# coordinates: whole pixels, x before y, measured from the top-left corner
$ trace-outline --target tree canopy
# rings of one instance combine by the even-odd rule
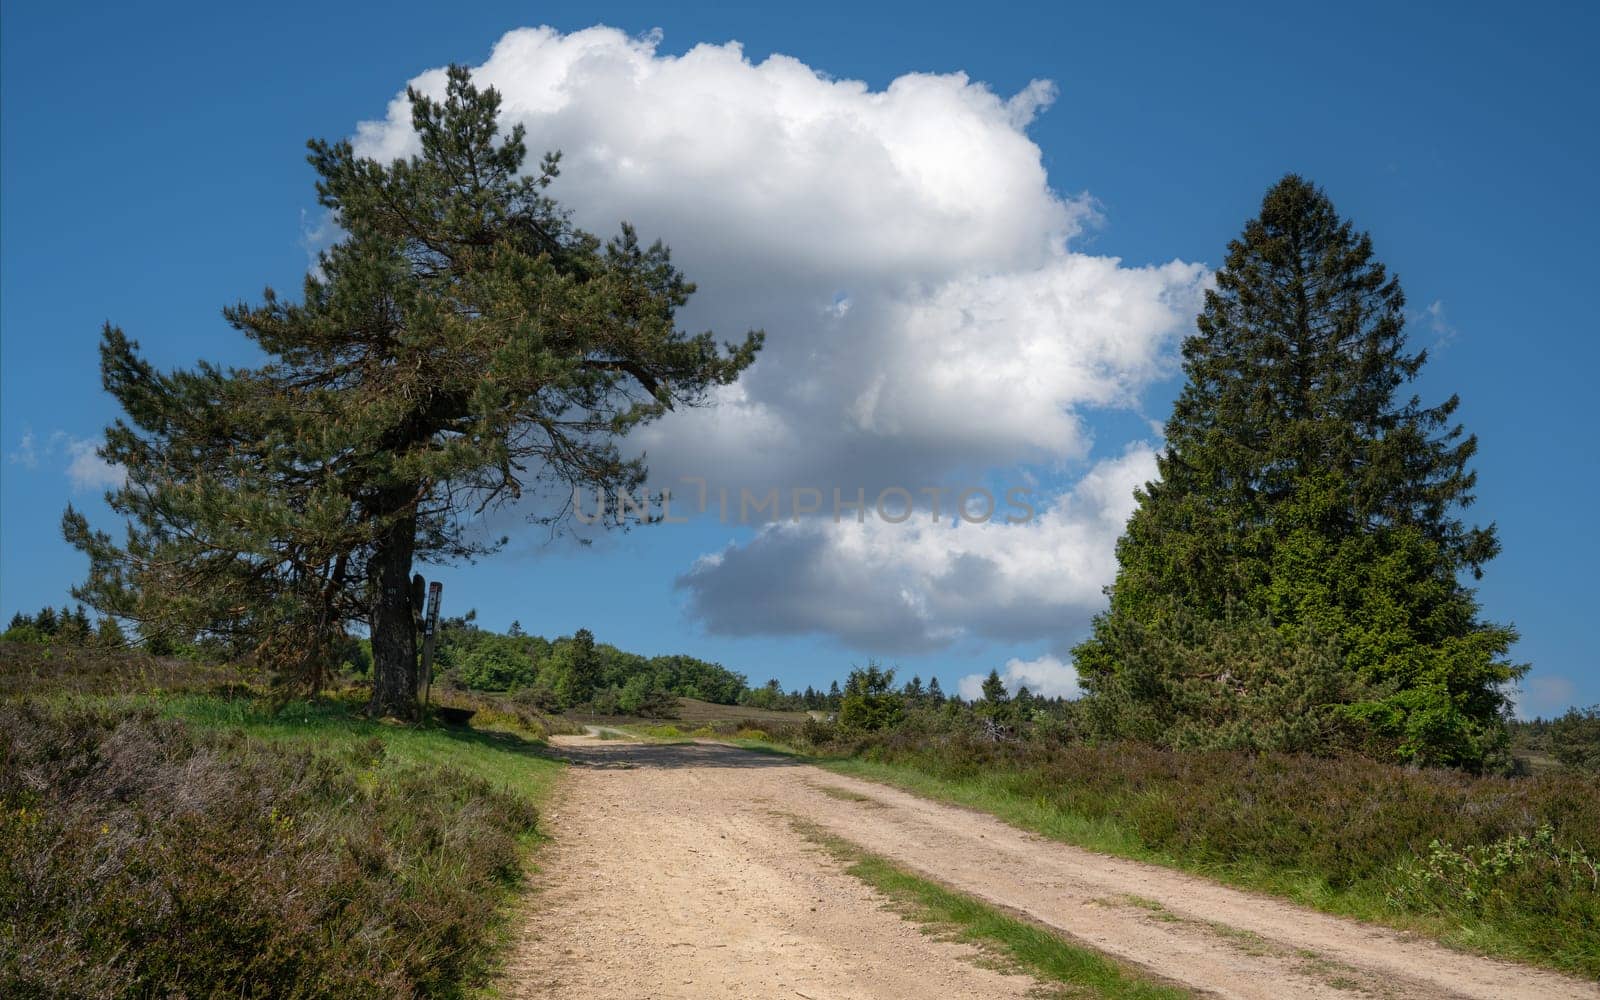
[[[1354,727],[1360,739],[1407,760],[1478,766],[1504,746],[1505,685],[1526,669],[1505,661],[1515,630],[1481,620],[1474,592],[1461,578],[1478,575],[1500,548],[1493,528],[1467,525],[1461,512],[1473,502],[1475,440],[1456,422],[1457,396],[1430,407],[1406,390],[1428,359],[1405,342],[1405,299],[1398,280],[1375,257],[1371,239],[1340,216],[1322,190],[1293,174],[1274,185],[1229,252],[1183,352],[1187,380],[1166,427],[1158,478],[1144,487],[1117,550],[1119,566],[1109,609],[1075,653],[1086,687],[1113,728],[1133,723],[1147,736],[1208,730],[1236,743],[1268,742],[1273,717],[1297,699],[1282,683],[1291,675],[1312,679],[1318,704],[1301,706],[1328,724],[1294,732],[1310,744]],[[1234,628],[1259,637],[1263,625],[1283,642],[1251,642],[1246,661],[1228,655]],[[1260,727],[1239,715],[1253,705]]]
[[[564,516],[573,486],[635,490],[645,479],[643,459],[621,455],[620,436],[676,405],[704,403],[709,388],[732,382],[754,360],[762,335],[720,348],[711,333],[686,335],[674,318],[694,290],[659,242],[645,247],[629,225],[607,243],[576,227],[547,192],[559,171],[554,153],[528,174],[523,128],[500,135],[498,93],[474,86],[465,67],[452,67],[443,100],[409,91],[419,153],[387,164],[359,156],[348,141],[309,143],[319,198],[345,233],[305,279],[301,301],[292,303],[268,289],[259,303],[228,306],[224,318],[264,352],[259,366],[157,372],[122,331],[108,324],[101,351],[104,383],[126,413],[108,432],[103,456],[127,468],[127,483],[109,497],[130,528],[120,544],[68,508],[64,532],[91,560],[81,599],[150,630],[228,636],[239,649],[313,684],[348,622],[368,623],[375,661],[373,712],[411,715],[417,686],[411,579],[414,559],[435,563],[487,553],[502,544],[477,530],[482,513],[530,494],[546,520]]]

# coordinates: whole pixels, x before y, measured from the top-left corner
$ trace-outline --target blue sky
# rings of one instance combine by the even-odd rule
[[[509,519],[511,550],[473,566],[442,568],[448,610],[476,607],[486,624],[556,634],[584,625],[626,649],[695,652],[762,679],[822,684],[871,655],[946,683],[1013,662],[1012,676],[1059,682],[1064,653],[1093,610],[1123,486],[1136,480],[1177,387],[1171,360],[1186,305],[1272,180],[1292,169],[1320,182],[1402,278],[1415,314],[1411,335],[1434,354],[1419,390],[1430,400],[1459,391],[1462,419],[1481,441],[1478,519],[1498,522],[1504,547],[1479,589],[1488,616],[1522,629],[1516,657],[1534,663],[1522,703],[1529,713],[1600,701],[1592,567],[1600,549],[1585,513],[1599,484],[1589,381],[1599,361],[1593,308],[1597,75],[1588,54],[1600,23],[1569,5],[1380,5],[1083,7],[818,4],[738,10],[604,4],[474,4],[455,10],[407,4],[274,4],[269,13],[217,4],[77,7],[16,2],[4,10],[0,246],[0,615],[61,601],[84,565],[59,539],[57,518],[70,499],[107,524],[92,446],[115,409],[99,388],[96,349],[101,322],[118,322],[163,366],[250,358],[217,310],[265,287],[294,291],[323,230],[302,148],[307,137],[362,134],[373,151],[402,151],[406,137],[385,116],[408,80],[454,60],[480,67],[510,30],[549,24],[555,33],[515,36],[492,65],[502,89],[522,95],[531,146],[565,143],[570,170],[556,193],[603,233],[625,215],[672,245],[702,290],[686,320],[730,335],[763,324],[774,342],[751,386],[746,436],[726,439],[727,410],[704,411],[643,441],[664,469],[743,482],[840,484],[1031,483],[1058,515],[1033,535],[937,528],[849,533],[814,524],[763,533],[705,519],[572,548]],[[556,109],[542,69],[566,59],[566,85],[588,82]],[[720,87],[745,94],[709,116],[702,97]],[[1064,334],[1039,317],[1065,301]],[[907,380],[905,356],[938,359]],[[1004,359],[1027,357],[1023,391]],[[572,35],[600,23],[622,33]]]

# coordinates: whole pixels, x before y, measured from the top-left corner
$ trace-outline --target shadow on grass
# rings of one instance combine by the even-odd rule
[[[684,768],[691,767],[747,769],[803,766],[809,762],[789,752],[766,746],[741,746],[718,742],[650,743],[596,742],[582,744],[566,743],[551,747],[548,754],[577,766],[600,768]]]

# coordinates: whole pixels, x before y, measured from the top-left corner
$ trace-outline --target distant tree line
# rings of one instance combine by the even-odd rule
[[[475,612],[441,621],[435,664],[441,683],[479,691],[509,692],[546,711],[584,709],[598,713],[668,717],[676,714],[677,699],[683,697],[723,704],[738,704],[749,690],[745,676],[717,664],[682,654],[646,656],[598,642],[587,628],[553,639],[526,633],[517,621],[504,634],[479,627]]]
[[[70,608],[63,606],[58,610],[47,605],[34,614],[18,612],[13,615],[5,632],[0,635],[0,641],[39,643],[51,643],[84,648],[118,649],[128,644],[124,632],[115,617],[103,616],[92,622],[82,603]]]

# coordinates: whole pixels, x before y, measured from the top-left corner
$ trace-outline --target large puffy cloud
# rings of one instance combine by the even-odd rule
[[[599,27],[569,34],[541,28],[508,32],[473,76],[502,92],[504,121],[526,126],[530,150],[561,149],[564,173],[551,191],[586,228],[605,234],[627,219],[647,238],[662,237],[700,290],[681,318],[686,329],[714,329],[731,339],[756,326],[767,330],[767,346],[756,365],[705,409],[681,411],[636,432],[630,445],[646,452],[657,486],[694,476],[735,488],[912,489],[998,475],[1016,482],[1020,464],[1051,474],[1079,466],[1092,454],[1086,410],[1134,406],[1143,388],[1172,371],[1174,341],[1192,317],[1207,276],[1203,266],[1179,262],[1137,267],[1071,249],[1070,240],[1096,218],[1091,199],[1057,194],[1025,129],[1057,94],[1042,80],[1007,98],[960,73],[903,75],[881,90],[828,76],[784,55],[752,63],[737,44],[700,45],[677,57],[659,52],[659,40]],[[1109,543],[1120,528],[1125,503],[1095,505],[1096,478],[1128,465],[1124,459],[1099,467],[1037,524],[1017,528],[807,524],[761,533],[744,548],[720,553],[685,577],[691,611],[719,632],[821,631],[880,649],[926,648],[962,635],[1053,636],[1097,605],[1112,571]],[[357,150],[386,160],[416,151],[408,106],[400,94],[382,119],[358,127]],[[869,600],[841,608],[838,587],[876,577]],[[423,92],[442,92],[445,72],[433,69],[412,81]],[[830,557],[864,573],[849,581]],[[896,585],[871,570],[886,565]]]
[[[1066,241],[1094,215],[1089,201],[1055,194],[1025,126],[1054,96],[1053,86],[1038,81],[1007,100],[962,74],[901,76],[882,91],[824,75],[787,56],[750,63],[737,43],[698,46],[678,57],[657,54],[658,40],[598,27],[567,35],[542,27],[507,33],[473,77],[502,91],[504,120],[525,125],[531,149],[561,149],[564,174],[552,190],[584,226],[604,234],[624,219],[671,244],[679,264],[701,287],[683,322],[732,336],[757,326],[768,331],[768,346],[752,372],[719,395],[716,408],[678,413],[637,433],[660,483],[695,475],[739,485],[878,486],[897,481],[934,482],[949,474],[1022,462],[1056,463],[1083,458],[1090,443],[1077,411],[1086,406],[1124,405],[1170,366],[1172,339],[1193,314],[1204,270],[1179,262],[1141,268],[1068,250]],[[416,150],[403,94],[383,119],[359,126],[357,150],[387,160]],[[424,92],[440,92],[445,72],[433,69],[412,82]]]
[[[1013,641],[1066,636],[1081,628],[1103,603],[1102,588],[1115,573],[1115,542],[1133,508],[1133,489],[1155,476],[1155,455],[1148,446],[1135,445],[1118,458],[1097,463],[1075,487],[1026,524],[938,522],[922,516],[897,525],[870,518],[863,523],[817,519],[767,525],[751,541],[704,557],[678,580],[692,614],[714,633],[735,635],[819,633],[834,636],[855,647],[892,653],[926,651],[968,636]]]

